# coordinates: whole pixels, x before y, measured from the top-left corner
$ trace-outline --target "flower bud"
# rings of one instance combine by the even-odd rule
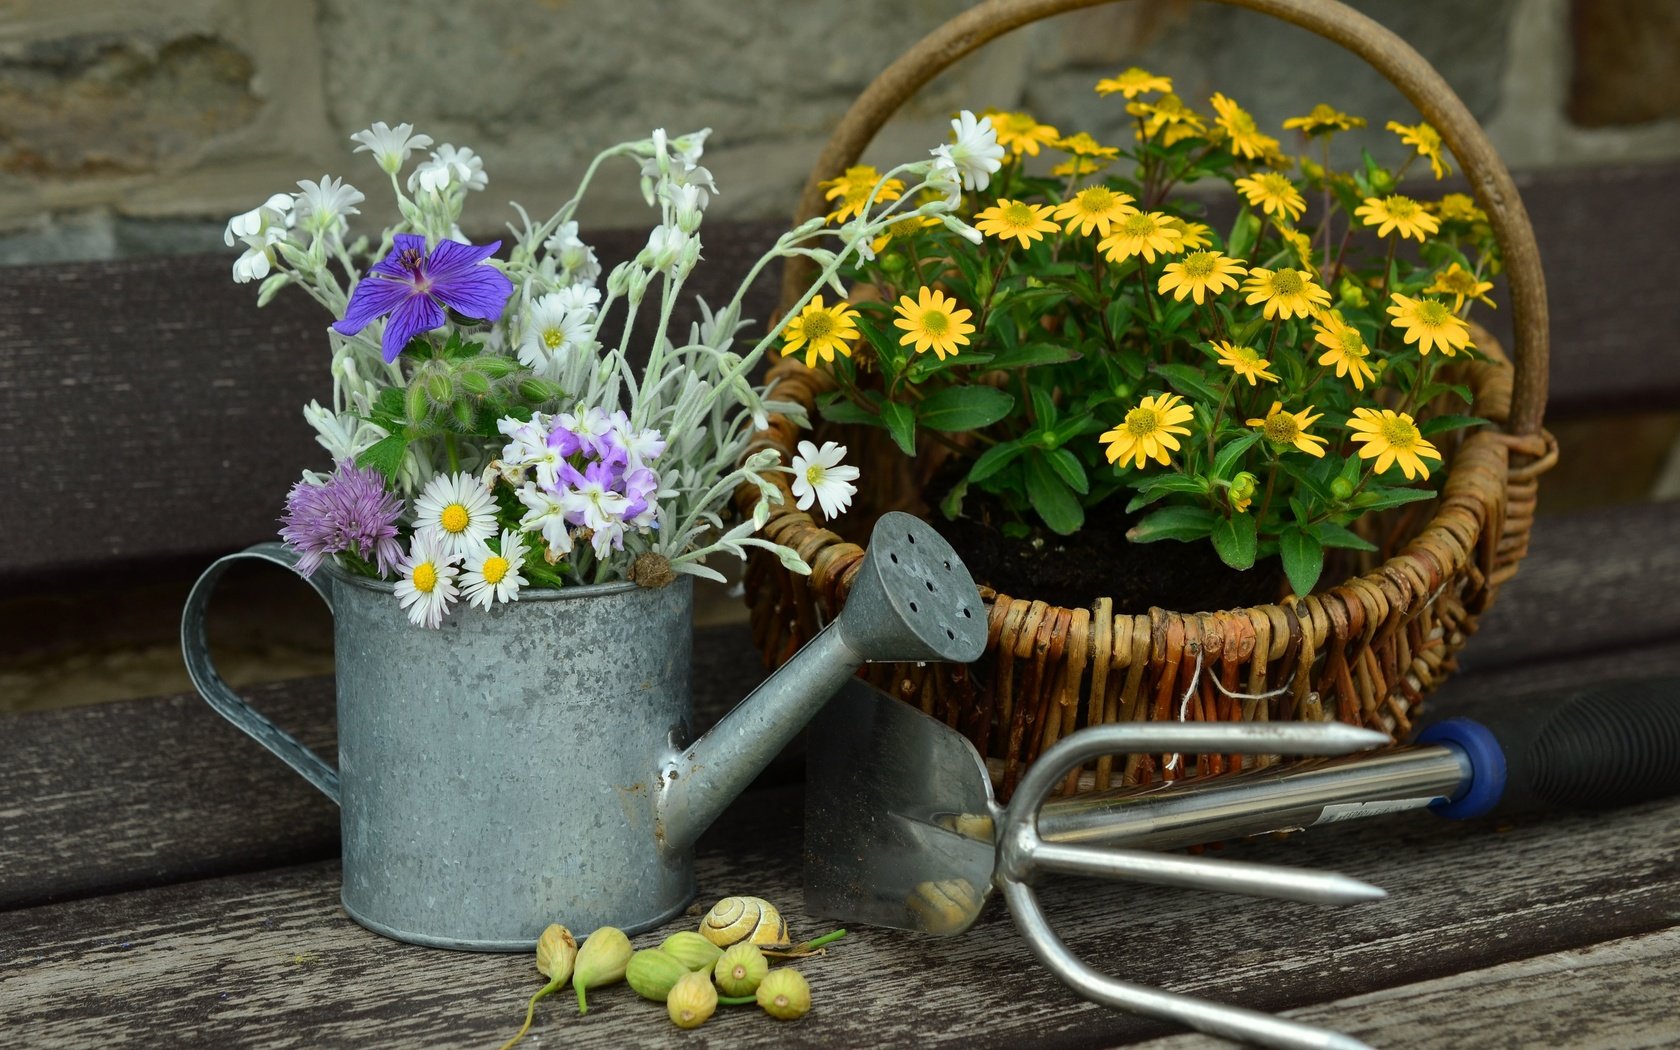
[[[888,252],[880,256],[879,264],[881,269],[889,275],[896,275],[904,271],[908,264],[906,256],[898,252]]]
[[[626,968],[625,979],[638,995],[651,1000],[664,1002],[672,988],[680,978],[691,972],[680,960],[659,949],[644,949],[633,954]]]
[[[530,404],[542,404],[560,400],[564,395],[564,391],[558,384],[536,377],[530,377],[520,381],[518,391],[520,398]]]
[[[711,1017],[716,1008],[718,998],[709,974],[702,972],[689,972],[679,979],[670,990],[666,999],[668,1016],[679,1028],[690,1029],[698,1027]]]
[[[1333,497],[1338,500],[1345,500],[1351,497],[1355,488],[1354,482],[1346,477],[1338,476],[1330,482],[1330,491]]]
[[[625,295],[629,286],[631,274],[635,267],[633,263],[626,262],[616,265],[608,275],[606,283],[607,293],[612,296],[617,297]]]
[[[757,1002],[765,1012],[780,1020],[795,1020],[809,1011],[811,1003],[808,983],[798,971],[786,966],[769,972],[759,984],[755,994]]]
[[[688,970],[709,972],[724,951],[696,931],[681,931],[673,934],[660,944],[658,949],[680,960]]]
[[[420,376],[416,376],[405,392],[404,407],[406,421],[411,424],[417,424],[427,419],[431,414],[425,389]]]
[[[579,950],[575,961],[572,982],[578,1001],[580,1015],[587,1014],[586,989],[613,983],[623,978],[633,951],[628,938],[621,930],[613,927],[602,927],[589,935]]]
[[[475,370],[466,370],[459,373],[459,378],[462,389],[468,394],[474,396],[483,396],[488,393],[490,384],[489,377],[481,371]]]
[[[454,401],[456,395],[455,384],[449,375],[441,371],[432,371],[425,375],[423,386],[427,400],[435,406],[441,407]]]
[[[1249,472],[1239,472],[1231,481],[1231,494],[1234,499],[1244,500],[1252,498],[1257,488],[1257,477]]]
[[[713,977],[720,991],[729,996],[744,996],[753,994],[769,970],[768,961],[757,945],[749,942],[731,945],[714,964]]]
[[[563,982],[570,978],[578,950],[574,937],[564,925],[550,924],[539,937],[536,948],[536,965],[539,972],[553,980]]]

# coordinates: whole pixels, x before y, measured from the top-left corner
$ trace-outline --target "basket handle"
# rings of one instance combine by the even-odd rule
[[[1512,178],[1479,124],[1439,73],[1404,40],[1374,20],[1334,0],[1216,0],[1263,13],[1311,31],[1353,52],[1383,74],[1439,133],[1458,161],[1485,212],[1503,254],[1513,313],[1515,375],[1508,432],[1524,436],[1540,433],[1547,392],[1550,318],[1539,252],[1531,225]],[[798,207],[796,223],[824,213],[826,209],[820,183],[855,163],[880,128],[919,88],[956,61],[1003,33],[1046,17],[1115,0],[988,0],[945,22],[909,49],[869,84],[838,123],[806,183]],[[794,303],[811,279],[808,260],[790,260],[784,274],[782,303]]]

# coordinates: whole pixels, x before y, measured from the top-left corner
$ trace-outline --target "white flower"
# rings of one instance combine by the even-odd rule
[[[693,232],[698,229],[701,223],[704,209],[709,199],[704,189],[700,186],[692,184],[680,185],[674,182],[666,182],[660,187],[659,194],[661,200],[674,211],[677,226],[685,232]]]
[[[396,175],[412,151],[430,148],[433,140],[425,134],[412,134],[412,124],[403,123],[392,129],[383,122],[375,122],[369,129],[361,131],[351,136],[351,140],[360,143],[355,152],[371,151],[380,168],[389,174]]]
[[[601,478],[583,475],[576,484],[561,494],[560,500],[570,521],[599,532],[616,527],[622,532],[622,516],[629,505],[629,500],[623,495],[609,488]],[[601,548],[597,541],[596,547],[598,554]]]
[[[964,188],[971,190],[982,190],[988,186],[991,174],[1000,169],[1004,150],[997,142],[996,134],[988,116],[977,120],[972,111],[964,110],[951,122],[957,141],[950,146],[949,157],[959,170]]]
[[[462,471],[453,475],[439,474],[429,482],[415,503],[416,533],[433,535],[444,554],[451,557],[468,555],[477,551],[486,539],[496,531],[495,504],[489,492],[480,480]]]
[[[568,358],[579,351],[591,349],[590,332],[594,314],[593,304],[575,305],[577,298],[563,291],[544,295],[532,305],[525,321],[522,340],[517,350],[518,360],[541,376],[558,380]]]
[[[518,497],[528,512],[520,521],[520,529],[526,532],[541,532],[552,559],[569,554],[573,547],[570,525],[565,519],[565,508],[558,497],[550,492],[538,488],[535,484],[528,483],[518,492]]]
[[[674,226],[658,225],[651,231],[646,245],[635,261],[652,272],[671,272],[683,258],[691,238],[689,234]]]
[[[951,145],[941,145],[931,150],[933,160],[929,162],[925,180],[927,188],[932,192],[942,196],[941,203],[946,210],[955,209],[961,205],[962,182],[961,172],[951,154]]]
[[[353,186],[341,179],[336,181],[329,175],[323,175],[319,183],[309,180],[300,180],[297,184],[302,192],[292,195],[298,225],[312,234],[341,239],[347,227],[345,217],[360,214],[355,206],[365,200],[365,196]]]
[[[792,463],[794,478],[791,488],[799,509],[808,510],[814,502],[819,502],[824,516],[831,519],[843,514],[857,490],[852,483],[861,475],[857,467],[840,465],[847,448],[833,441],[825,442],[819,450],[811,441],[801,441]]]
[[[432,153],[430,160],[421,163],[409,177],[407,185],[411,192],[426,191],[441,195],[456,184],[470,190],[483,190],[488,183],[482,160],[471,148],[462,147],[458,149],[450,144],[445,143]]]
[[[394,586],[394,593],[412,623],[436,629],[449,607],[459,596],[456,582],[459,572],[455,557],[445,554],[440,548],[435,536],[416,533],[409,554],[398,567],[401,577]]]
[[[463,593],[470,604],[488,609],[493,601],[502,602],[517,601],[520,588],[529,582],[518,572],[528,549],[517,533],[503,529],[501,533],[500,553],[490,551],[488,546],[467,558],[464,572],[461,577]]]
[[[574,221],[568,221],[560,226],[553,235],[544,242],[544,247],[549,256],[557,261],[561,272],[567,283],[593,285],[598,279],[601,272],[601,266],[592,248],[578,237],[578,224]]]
[[[279,193],[273,195],[261,206],[231,218],[224,231],[224,243],[230,247],[238,243],[244,244],[247,250],[233,263],[232,274],[236,284],[267,277],[274,263],[274,245],[285,240],[296,219],[292,194]]]

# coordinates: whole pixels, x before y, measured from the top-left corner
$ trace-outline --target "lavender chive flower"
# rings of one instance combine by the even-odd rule
[[[495,267],[484,264],[500,245],[500,240],[484,247],[443,239],[427,254],[424,237],[412,234],[397,234],[391,254],[373,266],[367,276],[358,283],[347,305],[345,317],[332,325],[335,331],[352,336],[378,317],[390,315],[382,337],[382,352],[385,363],[392,363],[415,335],[442,327],[446,319],[445,306],[469,317],[499,320],[513,287],[511,281]]]
[[[347,551],[375,562],[381,575],[387,575],[405,556],[397,540],[396,523],[403,510],[402,500],[386,489],[382,475],[373,468],[356,468],[348,460],[341,462],[323,485],[296,482],[287,496],[280,534],[286,544],[301,555],[296,571],[306,576],[313,574],[326,556]]]

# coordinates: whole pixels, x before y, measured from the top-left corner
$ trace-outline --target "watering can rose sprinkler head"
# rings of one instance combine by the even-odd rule
[[[919,517],[892,511],[878,520],[842,611],[704,737],[665,759],[660,774],[659,835],[666,850],[685,852],[728,805],[865,662],[972,662],[984,652],[988,634],[986,610],[969,572],[946,540]]]

